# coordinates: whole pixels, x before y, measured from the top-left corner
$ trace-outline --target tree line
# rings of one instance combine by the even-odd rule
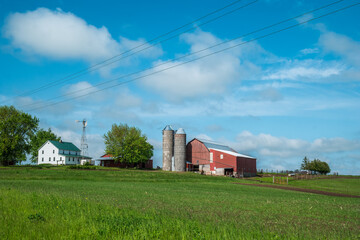
[[[7,166],[16,164],[26,160],[29,153],[30,159],[33,163],[37,163],[38,152],[39,148],[48,140],[53,140],[58,141],[62,139],[50,130],[52,129],[45,130],[39,127],[39,119],[12,106],[0,106],[0,165]],[[105,153],[114,156],[115,161],[130,163],[140,163],[148,161],[153,155],[153,146],[147,142],[147,136],[141,133],[141,130],[135,127],[130,127],[126,124],[114,124],[111,129],[104,136],[106,149]]]

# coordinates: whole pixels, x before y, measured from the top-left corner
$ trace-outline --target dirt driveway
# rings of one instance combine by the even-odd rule
[[[277,185],[271,185],[257,184],[239,183],[233,183],[236,184],[251,186],[264,187],[280,189],[286,190],[303,192],[310,193],[325,195],[330,196],[345,197],[356,198],[360,198],[360,196],[346,194],[330,192],[323,191],[311,189],[307,189],[301,188],[292,187]]]

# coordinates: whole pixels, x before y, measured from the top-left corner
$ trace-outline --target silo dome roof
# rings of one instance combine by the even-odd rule
[[[176,132],[176,134],[186,134],[183,128],[179,128]]]
[[[164,131],[168,131],[168,130],[172,131],[173,130],[171,126],[169,125],[168,125],[162,130]]]

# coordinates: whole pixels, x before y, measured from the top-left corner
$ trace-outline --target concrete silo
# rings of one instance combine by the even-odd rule
[[[171,171],[172,163],[172,159],[174,151],[174,132],[171,126],[167,125],[163,130],[163,168],[161,168],[165,171]]]
[[[184,130],[185,129],[180,128],[176,131],[174,139],[174,161],[175,171],[185,171],[186,169],[186,134]]]

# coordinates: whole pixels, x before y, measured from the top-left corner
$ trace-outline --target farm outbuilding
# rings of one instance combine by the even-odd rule
[[[126,163],[118,161],[115,161],[114,157],[113,156],[109,154],[104,154],[106,155],[103,155],[96,161],[100,161],[100,166],[109,167],[129,168],[137,167],[139,168],[148,169],[152,169],[153,167],[153,160],[151,160],[151,159],[144,163]]]
[[[231,175],[243,177],[254,176],[256,175],[256,159],[250,156],[244,155],[237,152],[231,148],[225,145],[211,141],[198,139],[195,138],[187,144],[186,149],[187,161],[192,163],[193,167],[199,171],[206,174],[225,175]]]

